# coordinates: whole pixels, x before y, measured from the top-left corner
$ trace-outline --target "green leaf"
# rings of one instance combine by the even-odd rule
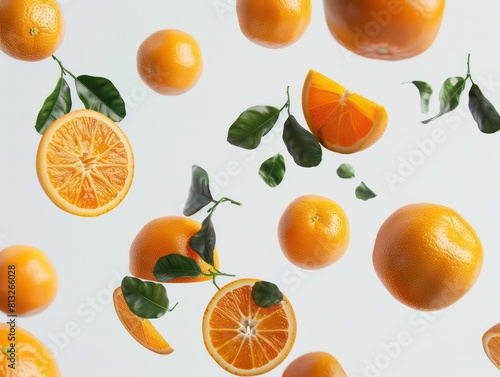
[[[422,123],[426,124],[432,121],[446,113],[450,112],[458,106],[460,101],[460,97],[465,87],[465,79],[462,77],[451,77],[446,79],[442,86],[439,96],[440,96],[440,110],[438,114],[433,117],[426,120],[422,121]]]
[[[350,164],[344,163],[340,165],[337,170],[337,174],[340,178],[347,179],[353,178],[355,177],[355,173],[354,169]]]
[[[266,308],[273,306],[279,303],[283,300],[283,295],[277,286],[273,283],[264,281],[260,281],[255,283],[252,287],[251,295],[256,305],[261,307]]]
[[[376,197],[376,194],[369,188],[368,188],[364,182],[361,182],[355,190],[355,194],[357,198],[365,201],[370,199]]]
[[[267,185],[271,187],[275,187],[279,185],[282,181],[284,177],[286,169],[284,157],[280,154],[276,154],[275,156],[271,157],[262,163],[259,170],[259,175],[264,181]]]
[[[214,227],[211,219],[213,212],[212,212],[203,220],[201,229],[195,234],[191,238],[189,242],[189,246],[207,263],[213,266],[214,264],[214,250],[216,242],[216,235]]]
[[[272,129],[279,117],[280,111],[279,109],[271,106],[254,106],[244,111],[230,127],[228,131],[227,141],[231,144],[246,149],[254,149],[258,147],[263,136],[264,136]]]
[[[320,144],[312,134],[301,126],[296,120],[294,116],[291,114],[285,122],[283,132],[283,141],[284,141],[288,151],[293,158],[296,164],[302,167],[315,167],[322,161],[322,150]]]
[[[196,165],[192,165],[192,172],[191,185],[189,191],[189,195],[184,207],[183,212],[184,216],[190,216],[196,213],[205,206],[213,201],[212,195],[210,191],[209,182],[209,177],[207,172],[202,168]]]
[[[197,277],[201,275],[202,271],[196,261],[191,258],[177,254],[169,254],[159,259],[155,265],[153,272],[156,279],[161,282],[167,282],[172,279],[180,277]]]
[[[128,276],[128,277],[123,278],[121,286],[124,298],[131,311],[136,315],[142,318],[158,318],[164,315],[169,309],[169,302],[165,287],[161,284],[148,281],[143,281],[137,278]]]
[[[492,104],[483,94],[479,87],[475,84],[473,84],[469,92],[469,109],[481,132],[489,134],[494,133],[500,130],[500,116],[495,108]]]
[[[423,81],[412,81],[411,83],[415,85],[419,91],[421,103],[421,112],[425,114],[429,111],[429,104],[431,96],[433,92],[432,87],[427,83]]]
[[[54,90],[46,99],[42,107],[37,116],[35,128],[41,134],[43,134],[50,124],[63,115],[68,113],[71,109],[72,106],[71,93],[69,86],[62,76],[60,77]]]
[[[107,116],[115,122],[120,122],[126,115],[126,111],[125,104],[119,92],[110,80],[100,77],[96,77],[85,75],[80,75],[75,80],[77,93],[87,109],[95,110]]]

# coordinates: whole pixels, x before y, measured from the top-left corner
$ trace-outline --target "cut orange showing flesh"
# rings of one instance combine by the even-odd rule
[[[500,370],[500,323],[494,326],[488,330],[486,332],[483,336],[482,341],[485,352],[488,357],[493,364]]]
[[[60,208],[70,213],[81,216],[96,216],[108,212],[119,204],[127,194],[133,179],[134,166],[132,149],[125,135],[115,122],[102,114],[92,110],[77,110],[69,113],[59,118],[51,124],[42,136],[38,149],[36,162],[38,178],[46,194]]]
[[[121,287],[117,287],[113,294],[113,299],[115,310],[122,324],[134,339],[148,349],[159,354],[171,354],[174,350],[165,340],[148,319],[141,318],[132,313],[124,299]]]
[[[385,108],[355,93],[349,91],[340,84],[317,72],[310,70],[304,83],[302,95],[302,105],[305,118],[310,130],[319,142],[326,148],[333,151],[346,154],[353,153],[366,149],[377,141],[384,134],[388,121],[388,117]]]
[[[221,288],[214,296],[207,306],[203,319],[203,336],[205,345],[210,355],[223,369],[235,375],[242,376],[253,376],[265,373],[276,367],[287,357],[293,346],[296,335],[296,319],[292,308],[285,296],[279,304],[266,308],[260,307],[255,304],[251,295],[252,287],[259,280],[246,278],[234,281]]]

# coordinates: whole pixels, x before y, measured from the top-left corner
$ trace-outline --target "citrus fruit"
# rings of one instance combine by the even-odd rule
[[[148,319],[144,319],[137,316],[130,310],[123,296],[121,287],[117,287],[113,293],[113,303],[118,317],[123,325],[133,338],[146,348],[154,352],[161,354],[169,354],[173,352],[173,349],[158,332],[152,323]]]
[[[389,216],[379,229],[374,246],[372,259],[375,270],[382,283],[396,299],[410,307],[420,310],[438,310],[453,304],[470,290],[480,273],[483,260],[483,251],[481,243],[472,226],[453,209],[438,204],[418,203],[404,206]]]
[[[177,254],[194,259],[201,268],[202,273],[209,273],[213,267],[219,269],[219,263],[217,249],[214,249],[214,267],[204,261],[189,245],[190,238],[201,229],[201,223],[189,218],[177,216],[163,216],[155,219],[147,223],[139,232],[134,239],[130,248],[130,273],[136,277],[148,280],[156,281],[153,270],[159,258],[171,254]],[[188,277],[174,278],[168,282],[196,282],[208,280],[213,278],[202,275],[198,277]]]
[[[292,361],[285,370],[282,377],[347,377],[344,370],[335,357],[326,352],[312,352],[303,355]]]
[[[500,323],[495,325],[486,331],[482,338],[483,347],[487,356],[494,365],[500,370]]]
[[[388,121],[388,117],[385,108],[355,93],[351,92],[341,85],[316,71],[310,70],[304,82],[302,94],[302,105],[305,119],[311,132],[324,147],[332,151],[347,154],[358,152],[367,148],[379,140],[385,131]]]
[[[278,226],[278,238],[281,249],[286,258],[295,265],[304,269],[319,269],[327,267],[340,259],[348,248],[350,236],[348,219],[343,209],[335,202],[325,197],[314,195],[303,195],[290,203],[281,216]]]
[[[324,0],[325,15],[330,32],[339,43],[349,50],[359,55],[370,58],[389,60],[399,60],[413,57],[425,51],[432,45],[439,31],[445,5],[445,0],[375,0],[368,1],[358,0]]]
[[[59,46],[62,41],[64,33],[63,17],[59,6],[56,0],[1,0],[0,5],[0,50],[14,58],[27,61],[36,61],[44,59],[52,55]]]
[[[6,323],[0,323],[0,375],[4,377],[60,377],[60,373],[56,361],[45,345],[33,335],[16,324],[15,327],[15,333],[11,332],[10,324]],[[8,340],[11,335],[15,335],[15,340]],[[10,368],[8,364],[14,364],[15,369]],[[14,350],[12,350],[11,344],[15,345]]]
[[[203,65],[201,50],[196,40],[189,34],[180,30],[170,29],[166,29],[155,32],[143,41],[138,50],[137,59],[137,66],[138,72],[142,80],[152,89],[158,93],[165,95],[178,95],[186,92],[192,88],[198,81],[202,73]]]
[[[119,204],[127,194],[133,179],[134,165],[132,149],[125,135],[116,123],[102,114],[92,110],[78,110],[69,113],[59,118],[51,124],[43,134],[39,144],[36,161],[37,175],[42,187],[47,195],[58,207],[72,214],[83,216],[96,216],[108,212]]]
[[[311,18],[311,0],[236,0],[236,10],[240,28],[245,37],[258,45],[270,48],[280,48],[288,46],[296,42],[303,34],[309,25]]]
[[[231,282],[218,290],[209,303],[204,313],[202,325],[204,343],[208,352],[217,363],[225,370],[235,375],[242,376],[251,376],[258,375],[268,372],[276,367],[287,357],[293,346],[296,335],[296,321],[293,308],[285,296],[279,304],[266,308],[260,307],[255,304],[251,294],[253,285],[260,280],[245,278]]]
[[[7,314],[14,314],[22,316],[26,316],[35,314],[45,309],[53,302],[58,290],[58,279],[57,272],[46,254],[40,250],[34,247],[25,245],[14,245],[6,248],[0,251],[0,283],[0,310]]]

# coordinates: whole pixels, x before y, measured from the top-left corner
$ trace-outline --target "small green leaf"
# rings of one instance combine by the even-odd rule
[[[37,116],[35,128],[41,134],[43,134],[50,124],[63,115],[68,113],[71,109],[72,104],[70,87],[61,75],[56,86],[52,93],[47,97],[42,107]]]
[[[368,188],[364,182],[361,182],[355,190],[355,194],[357,198],[365,201],[370,199],[376,197],[376,194],[369,188]]]
[[[440,96],[440,110],[438,114],[433,117],[426,120],[422,121],[422,123],[426,124],[447,113],[453,110],[458,106],[460,101],[460,97],[465,87],[465,79],[462,77],[451,77],[446,79],[442,86],[439,96]]]
[[[213,212],[212,212],[203,220],[201,229],[195,234],[191,238],[189,242],[189,246],[197,253],[198,253],[203,260],[210,265],[214,265],[214,252],[216,241],[216,235],[214,227],[211,219]]]
[[[355,177],[355,173],[354,169],[350,164],[344,163],[340,165],[337,170],[337,174],[340,178],[347,179],[353,178]]]
[[[264,136],[272,129],[279,117],[280,111],[279,109],[271,106],[254,106],[244,111],[230,127],[228,131],[227,141],[231,144],[246,149],[254,149],[258,147],[263,136]]]
[[[80,75],[75,80],[77,93],[87,109],[95,110],[107,116],[115,122],[120,122],[126,115],[126,111],[125,104],[119,92],[110,80],[100,77],[96,77],[85,75]]]
[[[283,141],[284,141],[288,151],[293,158],[296,164],[302,167],[315,167],[322,161],[322,150],[320,144],[312,134],[301,126],[296,120],[294,116],[291,114],[285,122],[283,132]]]
[[[143,281],[137,278],[128,276],[128,277],[123,278],[121,286],[124,298],[131,311],[136,315],[142,318],[158,318],[164,315],[169,309],[169,302],[165,287],[161,284],[148,281]]]
[[[153,272],[156,279],[161,282],[167,282],[172,279],[182,277],[197,277],[201,275],[202,271],[196,261],[191,258],[178,254],[169,254],[159,259],[155,265]]]
[[[284,157],[280,154],[276,154],[275,156],[271,157],[262,163],[259,170],[259,175],[264,181],[267,185],[271,187],[275,187],[279,185],[282,181],[284,177],[286,169]]]
[[[429,110],[429,104],[431,96],[433,92],[432,87],[427,83],[423,81],[412,81],[411,83],[415,85],[419,91],[421,103],[421,112],[424,114],[428,112]]]
[[[196,165],[192,165],[192,172],[191,185],[189,191],[189,195],[184,207],[183,212],[184,216],[190,216],[196,213],[205,206],[213,201],[212,195],[210,191],[209,182],[209,177],[207,172],[202,168]]]
[[[494,133],[500,130],[500,116],[495,108],[492,104],[483,94],[479,87],[475,84],[473,84],[469,92],[469,109],[481,132],[489,134]]]
[[[256,305],[261,307],[266,308],[273,306],[279,303],[283,300],[283,295],[277,286],[273,283],[264,281],[260,281],[255,283],[252,287],[251,293],[253,300]]]

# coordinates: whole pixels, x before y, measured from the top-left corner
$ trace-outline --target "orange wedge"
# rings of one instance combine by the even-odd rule
[[[388,121],[388,117],[385,108],[355,93],[349,91],[340,84],[317,72],[310,70],[304,82],[302,94],[302,105],[305,118],[310,130],[319,142],[326,148],[333,151],[346,154],[358,152],[367,148],[376,142],[384,134]]]
[[[77,110],[69,113],[59,118],[50,125],[41,138],[38,149],[36,163],[38,178],[43,189],[48,196],[58,207],[72,214],[83,216],[96,216],[108,212],[119,204],[126,195],[132,182],[134,170],[133,153],[126,136],[116,123],[104,115],[92,110]]]
[[[482,341],[485,352],[488,357],[493,364],[500,370],[500,323],[494,326],[488,330],[486,332],[483,336]]]
[[[259,280],[246,278],[234,281],[221,288],[214,296],[206,308],[202,325],[204,342],[207,350],[214,360],[225,370],[235,375],[242,376],[251,376],[263,374],[278,366],[287,357],[293,346],[296,335],[296,319],[292,308],[286,297],[278,304],[268,308],[263,308],[256,305],[253,300],[251,294],[253,284]]]
[[[159,354],[171,354],[174,350],[165,340],[148,319],[141,318],[132,313],[124,299],[121,287],[117,287],[113,294],[113,299],[115,310],[121,322],[126,329],[132,336],[138,342],[148,349]]]

